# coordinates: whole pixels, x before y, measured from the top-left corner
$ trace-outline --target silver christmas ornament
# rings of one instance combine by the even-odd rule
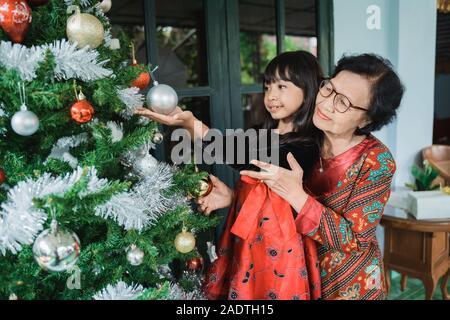
[[[161,84],[157,84],[150,89],[147,95],[147,104],[153,111],[158,113],[167,115],[174,111],[177,106],[178,102],[178,96],[175,90],[171,87],[167,85]]]
[[[66,271],[75,265],[80,255],[80,242],[78,236],[73,232],[67,229],[60,227],[57,222],[53,220],[50,228],[43,231],[36,239],[33,246],[33,251],[34,257],[40,267],[46,270],[58,272]]]
[[[130,264],[134,266],[138,266],[141,264],[142,264],[144,257],[144,253],[140,248],[133,244],[134,245],[131,245],[127,252],[127,259]]]
[[[29,136],[33,134],[38,130],[39,126],[39,120],[37,116],[32,112],[27,109],[26,103],[26,99],[25,84],[18,82],[19,93],[21,104],[20,111],[14,114],[11,120],[11,125],[14,131],[18,134],[24,136]]]
[[[35,113],[28,110],[25,105],[22,105],[21,110],[15,113],[11,120],[11,124],[13,131],[22,136],[30,136],[34,134],[39,128],[39,120]]]
[[[163,135],[159,132],[156,132],[153,137],[152,140],[153,143],[158,144],[162,143],[164,139]]]

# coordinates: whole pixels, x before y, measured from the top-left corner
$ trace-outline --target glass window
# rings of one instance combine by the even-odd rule
[[[143,64],[148,64],[145,36],[145,25],[144,4],[144,0],[129,0],[127,1],[115,1],[111,9],[107,14],[110,18],[111,22],[111,29],[113,37],[116,37],[120,32],[124,32],[133,42],[135,46],[136,56],[138,63]],[[131,60],[131,50],[130,52],[130,62]]]
[[[165,0],[156,0],[156,16],[158,51],[158,64],[159,68],[156,74],[159,82],[170,85],[175,88],[189,88],[208,85],[208,70],[207,66],[205,20],[203,5],[203,0],[192,0],[188,1],[176,0],[167,1]]]
[[[258,1],[246,0],[239,0],[240,41],[241,82],[241,84],[245,85],[261,83],[262,79],[261,77],[269,61],[275,57],[277,52],[276,43],[276,8],[274,0],[262,0]]]
[[[305,0],[301,1],[295,0],[286,0],[285,2],[286,36],[284,40],[284,51],[304,50],[314,54],[317,58],[317,45],[316,22],[316,0]]]

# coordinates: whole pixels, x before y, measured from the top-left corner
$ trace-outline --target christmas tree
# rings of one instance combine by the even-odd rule
[[[218,221],[195,212],[188,197],[198,195],[208,176],[191,165],[176,167],[156,161],[149,152],[163,138],[156,124],[133,115],[135,109],[144,105],[144,91],[150,80],[150,67],[136,64],[130,53],[131,43],[124,34],[112,35],[110,22],[107,16],[112,1],[78,0],[0,0],[0,257],[0,299],[167,299],[200,298],[198,273],[173,272],[186,269],[185,262],[193,270],[200,268],[203,262],[195,244],[195,233],[212,228]]]

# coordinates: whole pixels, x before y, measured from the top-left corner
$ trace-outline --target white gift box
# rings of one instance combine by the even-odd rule
[[[416,218],[420,220],[437,219],[450,219],[450,195],[445,194],[440,191],[424,191],[420,192],[410,192],[409,197],[411,200],[411,212]]]
[[[444,219],[450,219],[450,196],[440,191],[411,191],[402,190],[398,191],[392,191],[388,204],[396,208],[402,209],[410,213],[419,220]]]

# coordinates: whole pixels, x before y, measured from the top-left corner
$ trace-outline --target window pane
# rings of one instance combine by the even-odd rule
[[[124,32],[134,43],[136,52],[136,58],[139,63],[144,64],[148,63],[146,46],[145,35],[144,0],[129,0],[125,1],[116,1],[107,15],[110,17],[112,30],[112,35],[114,39],[120,32]],[[131,61],[131,50],[130,52],[130,63]]]
[[[262,75],[269,61],[275,57],[277,52],[276,45],[276,8],[274,0],[262,0],[258,1],[250,0],[239,0],[240,39],[241,80],[241,84],[256,84],[262,82]]]
[[[304,0],[300,1],[296,0],[286,0],[285,3],[286,9],[285,13],[286,21],[286,36],[284,42],[284,50],[286,51],[305,50],[317,56],[317,45],[316,22],[316,0]]]
[[[156,20],[158,39],[158,63],[159,69],[156,74],[159,82],[164,83],[176,88],[187,88],[208,85],[205,21],[203,4],[203,0],[192,0],[188,1],[176,0],[167,1],[165,0],[156,0]]]

